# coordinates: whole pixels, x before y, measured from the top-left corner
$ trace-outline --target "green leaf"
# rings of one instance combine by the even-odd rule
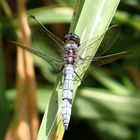
[[[131,93],[130,89],[125,86],[122,85],[118,82],[110,77],[104,72],[99,69],[93,68],[95,67],[90,66],[89,71],[89,72],[91,75],[92,76],[96,79],[103,85],[111,91],[116,94],[123,95],[129,95]]]
[[[3,50],[2,45],[3,47],[2,40],[2,24],[0,21],[0,115],[1,113],[0,118],[0,131],[1,129],[0,134],[0,139],[4,139],[3,138],[5,134],[3,133],[6,131],[9,119],[10,119],[7,105],[7,101],[5,95],[6,85],[5,76],[5,72],[4,57]]]
[[[71,25],[70,32],[74,32],[80,36],[81,38],[81,42],[87,41],[88,40],[94,37],[101,36],[107,29],[115,12],[119,2],[119,0],[91,0],[85,1],[81,0],[77,2],[77,7],[75,10],[75,17],[74,17]],[[60,74],[59,74],[55,89],[53,93],[49,103],[47,106],[39,132],[38,136],[38,140],[40,140],[49,139],[47,140],[58,138],[58,139],[62,139],[64,132],[64,130],[61,117],[61,100],[63,77],[62,73]],[[99,39],[95,45],[94,43],[95,46],[90,45],[91,49],[86,50],[86,47],[84,51],[83,49],[83,54],[82,56],[83,58],[87,56],[94,56],[101,41],[101,39]],[[79,65],[76,69],[76,71],[80,77],[83,77],[84,73],[88,67],[88,66],[90,62],[83,65]],[[76,80],[74,87],[73,100],[75,96],[77,88],[80,84],[82,82],[75,78],[79,81],[77,82]],[[57,99],[57,104],[56,102]]]
[[[72,16],[73,9],[68,7],[59,7],[53,6],[55,7],[44,7],[38,8],[31,10],[27,13],[29,15],[27,16],[33,15],[43,24],[62,23],[70,23]]]
[[[101,89],[91,88],[85,88],[79,91],[81,92],[77,95],[79,95],[73,107],[77,109],[73,112],[75,116],[89,120],[94,120],[92,121],[99,120],[106,120],[110,121],[119,122],[129,125],[134,126],[140,126],[140,119],[139,121],[140,114],[139,110],[140,106],[140,100],[139,96],[134,96],[136,97],[131,96],[127,96],[113,95],[114,94],[110,91]]]

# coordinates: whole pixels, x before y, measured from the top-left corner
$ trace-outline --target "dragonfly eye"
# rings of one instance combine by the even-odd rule
[[[80,43],[80,39],[79,36],[74,33],[69,33],[64,36],[64,41],[68,41],[73,40],[79,47]]]

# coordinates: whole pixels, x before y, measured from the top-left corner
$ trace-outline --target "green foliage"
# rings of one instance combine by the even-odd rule
[[[5,66],[4,62],[4,58],[2,57],[4,57],[3,53],[2,42],[2,24],[0,21],[0,115],[1,113],[0,118],[0,125],[1,123],[0,127],[0,131],[1,129],[0,134],[0,139],[2,139],[2,137],[3,137],[7,127],[9,119],[9,114],[7,106],[7,103],[5,95],[6,87],[5,73],[5,69],[4,65]]]
[[[76,96],[73,107],[72,120],[70,124],[69,134],[70,140],[72,136],[71,127],[77,132],[75,139],[79,137],[77,129],[74,127],[73,121],[79,123],[85,120],[92,133],[94,130],[100,138],[104,140],[112,139],[123,140],[121,139],[132,140],[136,140],[140,139],[140,123],[139,119],[140,115],[139,111],[140,105],[140,92],[139,88],[140,86],[139,81],[140,77],[139,66],[140,55],[139,54],[140,50],[139,43],[140,29],[139,2],[136,0],[131,1],[129,0],[121,1],[118,10],[115,12],[117,7],[118,1],[110,0],[103,5],[103,1],[89,0],[88,2],[80,0],[79,6],[79,11],[76,11],[76,17],[72,20],[73,9],[71,7],[75,6],[75,1],[60,1],[56,0],[56,4],[49,6],[40,5],[35,1],[31,1],[35,8],[31,8],[27,9],[27,15],[34,15],[42,24],[48,25],[60,23],[67,24],[71,24],[70,31],[77,33],[82,38],[82,42],[102,34],[108,27],[111,21],[113,15],[115,11],[114,17],[112,23],[116,23],[121,25],[121,32],[119,38],[115,43],[113,47],[109,52],[109,53],[127,50],[133,51],[133,53],[121,61],[113,62],[112,64],[108,65],[101,69],[95,69],[94,64],[88,69],[86,78],[82,83],[75,81],[74,97]],[[47,136],[50,140],[61,119],[61,110],[60,103],[61,105],[62,82],[62,73],[59,73],[56,85],[55,82],[56,76],[51,66],[47,64],[39,58],[35,56],[35,65],[37,68],[37,77],[38,82],[37,95],[37,105],[40,114],[45,113],[40,131],[40,138],[45,139]],[[11,117],[7,108],[8,106],[13,111],[16,90],[14,89],[6,89],[6,97],[7,101],[5,101],[5,77],[3,77],[5,72],[11,69],[3,71],[7,62],[3,60],[2,55],[0,55],[0,73],[2,81],[0,85],[1,86],[0,99],[1,110],[0,114],[5,115],[1,119],[4,124],[0,127],[2,135],[4,135],[5,129],[8,125],[7,124],[6,118]],[[4,14],[6,10],[4,6],[1,4],[3,12],[3,16],[0,22],[2,26],[0,30],[4,32],[0,38],[8,38],[12,38],[14,33],[8,29],[12,27],[7,20]],[[90,49],[83,54],[83,58],[87,55],[94,56],[99,46],[101,40]],[[75,70],[82,77],[89,64],[85,64],[84,66],[82,65]],[[42,40],[38,42],[38,46],[44,48],[48,48],[48,45]],[[53,55],[57,52],[54,48],[52,49],[48,49],[48,54]],[[102,11],[100,24],[97,23],[97,16],[101,10]],[[12,19],[15,25],[18,25],[16,14]],[[48,27],[57,34],[60,31],[55,30],[54,25]],[[63,136],[63,128],[61,123],[59,127]],[[6,87],[11,87],[13,88],[13,81],[10,86],[6,83]],[[76,94],[77,88],[81,83],[81,85],[77,95]],[[62,32],[66,32],[65,27],[62,28]],[[2,44],[2,39],[0,39],[2,45],[6,47],[6,43]],[[8,75],[10,79],[14,75]],[[9,56],[6,53],[7,60]],[[51,87],[55,86],[55,90]],[[36,40],[39,40],[39,35]],[[86,130],[84,135],[87,135]]]

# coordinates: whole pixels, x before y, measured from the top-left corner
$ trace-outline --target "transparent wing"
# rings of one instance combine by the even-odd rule
[[[120,26],[118,25],[112,25],[107,31],[105,34],[104,38],[98,50],[97,51],[95,56],[99,56],[102,55],[111,48],[114,43],[117,39],[120,33]]]
[[[117,53],[104,56],[98,57],[94,57],[94,59],[92,60],[94,64],[94,66],[99,67],[106,64],[110,63],[119,59],[131,53],[132,52],[127,51],[129,52],[125,51],[123,52],[121,52]]]
[[[7,40],[9,44],[10,45],[19,47],[25,50],[38,56],[43,59],[51,65],[52,65],[53,68],[58,71],[62,70],[63,65],[64,65],[62,60],[60,59],[55,58],[48,55],[44,54],[45,53],[38,50],[28,47],[17,42],[9,40]]]
[[[88,61],[93,61],[94,65],[97,67],[101,66],[105,64],[110,63],[119,59],[129,54],[129,53],[131,53],[126,51],[113,54],[103,56],[99,56],[103,54],[107,51],[107,50],[111,48],[111,47],[118,37],[120,32],[120,26],[116,25],[111,26],[105,33],[104,33],[100,36],[95,37],[97,38],[92,39],[89,41],[87,41],[81,44],[80,49],[79,57],[80,57],[80,53],[82,54],[84,48],[85,50],[85,47],[87,47],[86,49],[87,51],[87,48],[91,48],[89,46],[92,44],[96,43],[98,41],[104,36],[104,38],[97,52],[96,53],[95,57],[93,59],[91,56],[87,56],[84,60],[84,58],[81,59],[83,59],[83,63],[87,62]]]
[[[34,43],[35,44],[40,44],[37,42],[41,42],[45,45],[41,45],[37,48],[40,48],[47,53],[48,48],[50,48],[54,50],[57,50],[57,54],[60,56],[63,56],[64,48],[63,49],[64,45],[63,41],[56,36],[52,33],[42,24],[33,16],[29,16],[29,19],[28,20],[32,35],[32,40]]]
[[[111,48],[111,47],[118,37],[120,32],[120,26],[116,25],[112,25],[112,26],[108,28],[108,30],[101,35],[98,36],[88,41],[83,42],[80,46],[79,52],[78,55],[81,56],[81,53],[82,55],[84,49],[86,48],[86,50],[90,49],[90,45],[96,44],[98,40],[99,41],[104,35],[103,41],[102,41],[100,46],[97,52],[96,51],[96,56],[98,56],[104,54],[107,50]]]

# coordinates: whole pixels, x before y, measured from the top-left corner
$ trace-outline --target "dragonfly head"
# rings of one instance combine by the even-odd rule
[[[74,33],[69,33],[64,36],[64,40],[65,42],[73,40],[71,41],[74,41],[79,47],[80,43],[80,37]]]

